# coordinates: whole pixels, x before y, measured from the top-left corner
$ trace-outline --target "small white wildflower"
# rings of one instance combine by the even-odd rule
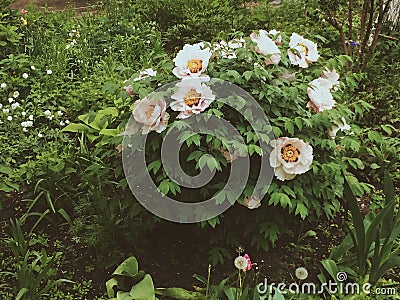
[[[43,134],[39,132],[38,135],[39,138],[42,138],[43,136]]]
[[[69,44],[67,44],[66,47],[66,49],[69,49],[71,45]]]
[[[8,102],[11,103],[15,102],[14,101],[14,99],[12,98],[8,98]]]
[[[238,256],[234,261],[234,264],[236,268],[240,270],[245,271],[248,263],[247,259],[242,256]]]
[[[27,73],[23,73],[22,77],[25,79],[27,79],[29,75]]]
[[[22,131],[23,130],[25,132],[29,131],[26,129],[28,128],[23,127]]]
[[[13,96],[15,98],[19,97],[20,93],[18,91],[14,91]]]
[[[7,85],[6,83],[3,83],[0,85],[2,89],[6,89]]]
[[[17,102],[13,103],[12,102],[11,108],[14,110],[19,107],[20,107],[20,104]]]
[[[63,112],[61,111],[57,111],[58,116],[63,116]]]
[[[21,126],[25,128],[30,127],[34,126],[33,125],[33,122],[31,121],[23,121],[25,122],[21,122]]]
[[[35,66],[32,65],[30,68],[32,69],[30,70],[36,70]]]
[[[73,35],[75,34],[71,32],[67,35],[69,35],[69,37],[75,36]]]
[[[34,120],[34,116],[33,115],[29,115],[28,119],[32,121]]]
[[[0,108],[1,110],[3,106],[0,102]]]
[[[60,123],[60,126],[65,126],[65,122],[64,121],[60,121],[59,125]]]
[[[71,122],[69,120],[65,120],[65,124],[69,124]]]
[[[26,116],[26,112],[24,111],[22,111],[21,114],[22,116]]]
[[[72,33],[76,33],[76,29],[72,29],[71,31]]]
[[[4,108],[3,111],[3,113],[9,113],[9,109]]]
[[[49,69],[46,71],[48,75],[51,75],[52,74],[52,70]]]
[[[303,267],[300,267],[295,270],[295,276],[300,280],[304,280],[308,277],[308,273],[307,269]]]
[[[13,117],[12,116],[8,116],[7,119],[8,121],[12,121]]]
[[[45,110],[47,111],[44,111],[44,115],[48,117],[49,116],[51,116],[51,112],[49,110]]]
[[[102,50],[105,52],[107,52],[107,49],[105,48]]]

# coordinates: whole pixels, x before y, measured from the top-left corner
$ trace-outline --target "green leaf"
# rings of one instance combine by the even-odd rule
[[[213,228],[215,228],[218,223],[219,225],[219,219],[218,217],[214,217],[214,218],[207,220],[208,224]]]
[[[372,279],[371,277],[371,283],[373,284],[375,283],[386,274],[389,270],[400,267],[400,257],[395,257],[389,259],[382,264]]]
[[[382,137],[380,133],[376,131],[372,130],[368,132],[368,137],[369,139],[378,143],[381,143],[382,141]]]
[[[154,176],[157,173],[161,166],[161,161],[159,160],[157,160],[152,162],[147,166],[148,172],[153,171]]]
[[[170,189],[170,180],[168,179],[166,179],[162,181],[158,187],[158,189],[163,195],[167,195]]]
[[[15,299],[15,300],[19,300],[22,299],[23,296],[29,291],[28,289],[24,287],[25,288],[20,289],[20,290],[17,295]]]
[[[385,203],[385,207],[391,205],[395,200],[395,192],[393,183],[387,170],[385,170],[384,175],[384,185]],[[382,221],[383,229],[386,234],[390,234],[393,228],[393,226],[394,206],[393,205],[393,209],[388,212],[388,213]]]
[[[117,129],[101,129],[99,133],[106,136],[117,136],[119,134],[119,130]]]
[[[132,277],[138,273],[138,263],[136,258],[132,256],[131,256],[121,263],[113,273],[113,275],[123,275]]]
[[[62,129],[63,132],[75,132],[73,133],[82,132],[86,132],[90,130],[90,129],[87,125],[74,123],[71,123]]]
[[[330,259],[325,259],[327,260],[322,260],[321,263],[325,269],[334,280],[336,281],[337,278],[336,277],[338,272],[338,268],[336,262]]]
[[[225,294],[228,299],[229,300],[235,300],[237,299],[236,296],[238,293],[238,292],[237,288],[233,287],[230,287],[224,290],[224,292]]]
[[[253,71],[246,71],[243,73],[243,77],[248,81],[249,81],[253,74]]]
[[[115,293],[113,288],[114,286],[118,286],[119,283],[117,279],[115,278],[110,278],[106,283],[106,288],[108,297],[110,298],[115,296]]]
[[[150,275],[146,274],[143,280],[138,283],[131,288],[130,293],[129,293],[131,297],[136,300],[151,300],[155,299],[155,291],[152,279]]]
[[[352,191],[348,181],[349,179],[347,176],[344,185],[344,195],[349,207],[351,213],[356,234],[355,246],[359,255],[359,271],[361,276],[364,276],[365,261],[366,259],[365,242],[366,238],[364,225],[362,215],[357,204],[357,200]]]
[[[172,299],[183,300],[204,300],[206,299],[204,295],[198,292],[194,292],[190,291],[180,288],[157,288],[155,291],[156,294],[172,298]]]
[[[305,219],[308,214],[308,210],[306,206],[302,203],[298,203],[296,204],[296,208],[295,215],[301,214],[300,215],[302,219]]]
[[[129,292],[118,291],[117,294],[117,295],[116,299],[119,300],[137,300],[133,298],[129,293]]]

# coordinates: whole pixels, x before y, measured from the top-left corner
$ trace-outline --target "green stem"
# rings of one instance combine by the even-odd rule
[[[210,281],[211,265],[208,265],[208,276],[207,280],[206,293],[206,300],[208,299],[209,288],[210,282]]]

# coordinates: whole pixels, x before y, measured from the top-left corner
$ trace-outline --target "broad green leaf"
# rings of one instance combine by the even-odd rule
[[[156,294],[172,298],[172,299],[183,300],[206,300],[205,295],[202,294],[198,292],[194,292],[186,290],[182,288],[157,288],[155,291]]]
[[[136,258],[132,256],[128,258],[123,262],[121,263],[113,273],[113,275],[120,275],[131,276],[129,277],[136,275],[138,272],[138,263]]]
[[[152,279],[150,275],[148,274],[147,273],[142,281],[132,287],[129,294],[136,300],[151,300],[155,299],[155,291]]]
[[[82,132],[86,132],[90,130],[90,129],[87,125],[74,123],[71,123],[62,129],[63,132],[75,132],[73,133]]]

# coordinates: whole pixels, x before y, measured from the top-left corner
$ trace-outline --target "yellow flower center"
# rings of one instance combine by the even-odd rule
[[[150,119],[150,118],[152,115],[155,109],[155,106],[154,105],[150,105],[146,111],[146,118],[147,120]]]
[[[184,100],[185,104],[191,107],[191,106],[196,105],[199,103],[201,96],[201,94],[196,92],[196,90],[194,89],[190,89],[190,91],[185,95]]]
[[[281,155],[283,159],[287,162],[297,162],[300,154],[300,151],[294,146],[290,144],[286,145],[281,149]]]
[[[190,70],[191,73],[198,73],[202,68],[202,60],[196,59],[191,59],[193,60],[189,60],[186,67]]]
[[[309,52],[308,48],[304,45],[305,44],[299,43],[299,47],[300,46],[302,50],[301,51],[303,54],[304,52],[306,56],[307,56]]]

